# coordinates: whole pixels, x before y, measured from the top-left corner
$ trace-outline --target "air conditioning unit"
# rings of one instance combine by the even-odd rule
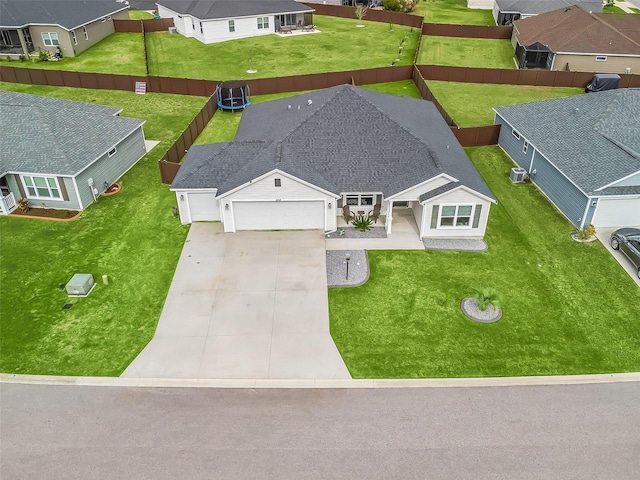
[[[518,167],[514,168],[512,168],[510,174],[510,180],[514,183],[521,183],[525,181],[527,177],[527,173],[526,169]]]
[[[175,27],[168,27],[168,30],[170,34],[176,34],[177,32],[177,28]]]

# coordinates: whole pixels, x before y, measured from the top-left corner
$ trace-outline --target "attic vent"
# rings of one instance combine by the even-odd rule
[[[276,146],[275,157],[275,161],[276,163],[280,163],[281,161],[282,151],[281,153],[282,147],[281,143]]]

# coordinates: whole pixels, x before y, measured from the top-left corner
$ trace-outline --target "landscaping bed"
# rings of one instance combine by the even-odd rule
[[[68,210],[36,207],[32,207],[25,211],[14,211],[11,215],[15,217],[31,217],[47,219],[53,219],[68,220],[73,219],[80,215],[81,212],[74,210]]]

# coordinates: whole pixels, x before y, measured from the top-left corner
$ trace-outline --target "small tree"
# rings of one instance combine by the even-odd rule
[[[363,4],[360,4],[356,6],[354,12],[356,17],[360,22],[366,16],[368,8],[367,7],[362,5]]]

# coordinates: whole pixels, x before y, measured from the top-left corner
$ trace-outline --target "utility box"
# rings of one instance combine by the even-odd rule
[[[70,281],[66,285],[66,290],[69,296],[87,296],[93,288],[95,286],[95,282],[91,274],[74,274]]]

